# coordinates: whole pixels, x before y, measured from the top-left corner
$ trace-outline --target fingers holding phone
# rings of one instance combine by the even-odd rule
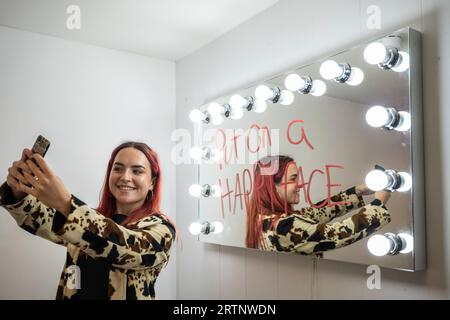
[[[13,162],[11,167],[8,170],[8,174],[6,180],[9,187],[11,187],[14,196],[17,201],[25,197],[26,193],[21,190],[22,189],[20,185],[21,184],[25,185],[29,184],[28,179],[24,176],[24,172],[28,174],[32,173],[30,169],[26,163],[26,160],[30,159],[33,154],[30,149],[23,149],[21,159]]]
[[[45,163],[44,161],[37,161],[32,155],[37,154],[43,158],[49,149],[50,143],[51,142],[41,135],[39,135],[36,140],[31,150],[25,149],[22,151],[21,160],[13,162],[12,166],[8,169],[7,184],[12,190],[13,195],[17,201],[25,197],[27,193],[31,190],[33,183],[35,182],[36,176],[27,161],[32,160],[35,165],[39,166],[38,162]]]

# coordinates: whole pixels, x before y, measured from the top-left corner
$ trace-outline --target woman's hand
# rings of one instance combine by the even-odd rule
[[[391,193],[390,191],[382,190],[383,191],[379,191],[375,192],[375,198],[380,200],[383,204],[386,204],[390,198],[391,197]]]
[[[32,156],[32,152],[28,149],[24,149],[22,153],[21,160],[13,162],[12,166],[8,170],[8,174],[6,180],[7,184],[11,189],[14,197],[16,201],[23,199],[27,194],[24,192],[20,191],[20,183],[26,184],[26,179],[23,174],[24,171],[28,171],[31,175],[31,172],[25,162],[28,158]]]
[[[374,193],[375,192],[368,188],[366,184],[361,184],[355,187],[356,193],[358,196],[365,195],[370,195]]]
[[[56,176],[46,163],[42,156],[38,154],[32,154],[25,162],[26,166],[22,171],[24,180],[20,178],[18,186],[19,191],[32,195],[48,207],[56,209],[67,216],[70,211],[71,194],[66,188],[60,178]],[[23,168],[23,163],[19,165]]]

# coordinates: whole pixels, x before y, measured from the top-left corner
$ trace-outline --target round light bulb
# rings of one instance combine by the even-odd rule
[[[217,116],[222,114],[224,111],[224,107],[218,103],[214,102],[209,104],[207,109],[209,113],[213,116]]]
[[[216,221],[212,223],[211,226],[214,231],[211,233],[215,234],[219,234],[222,233],[224,228],[222,223],[218,221]]]
[[[279,99],[280,104],[285,105],[289,105],[293,103],[294,99],[294,94],[290,91],[286,90],[282,90],[280,100]]]
[[[410,174],[405,172],[398,172],[398,174],[402,177],[403,183],[401,187],[396,190],[396,191],[401,192],[406,192],[412,189],[412,178]]]
[[[195,160],[199,160],[201,159],[203,154],[203,150],[200,147],[196,146],[190,149],[190,154],[191,158]]]
[[[193,235],[198,235],[200,234],[202,229],[202,225],[201,224],[197,222],[194,222],[190,224],[189,228],[189,232]]]
[[[389,118],[389,114],[386,108],[385,108],[381,106],[373,106],[367,111],[366,116],[366,120],[369,125],[373,127],[378,128],[385,126],[388,122]]]
[[[414,248],[414,243],[413,238],[410,234],[404,233],[399,233],[398,236],[404,241],[405,247],[399,252],[405,254],[412,252]]]
[[[214,197],[220,197],[221,195],[221,189],[219,185],[212,185],[211,188],[211,195]]]
[[[255,95],[258,100],[262,100],[265,101],[271,99],[273,96],[273,90],[268,87],[269,86],[263,85],[259,85],[255,90]]]
[[[216,114],[211,116],[211,123],[214,125],[220,125],[222,124],[224,120],[222,116],[220,114]]]
[[[203,121],[206,117],[204,113],[197,109],[195,109],[191,111],[189,115],[191,121],[195,123],[197,123]]]
[[[363,82],[364,78],[364,74],[362,70],[360,68],[352,67],[351,70],[351,75],[349,79],[345,82],[349,85],[354,86],[360,85]]]
[[[408,53],[401,51],[399,52],[400,56],[400,60],[398,64],[392,68],[393,71],[398,72],[403,72],[409,69],[410,62],[410,58]]]
[[[255,108],[252,110],[257,113],[262,113],[267,109],[267,105],[266,101],[257,99],[255,102]]]
[[[387,53],[386,47],[381,43],[377,42],[373,42],[366,47],[364,51],[364,58],[368,64],[377,64],[382,62],[385,60]]]
[[[370,237],[367,243],[367,246],[370,253],[376,256],[384,256],[388,254],[391,248],[391,243],[389,239],[386,236],[382,235],[375,235],[371,237]]]
[[[411,117],[409,113],[404,111],[400,111],[399,114],[401,119],[399,125],[395,128],[393,128],[397,131],[403,132],[406,131],[410,130],[411,126]]]
[[[242,118],[244,114],[244,112],[242,108],[233,108],[232,106],[231,110],[231,114],[230,115],[231,119],[238,120]]]
[[[189,187],[189,192],[192,197],[200,197],[202,193],[202,188],[201,186],[197,184],[194,184]]]
[[[310,94],[314,96],[320,96],[324,95],[327,89],[326,83],[320,80],[314,80],[313,83],[312,90],[311,88]]]
[[[338,63],[332,60],[328,60],[324,62],[323,62],[320,68],[320,73],[323,78],[327,80],[330,80],[338,77],[343,73],[342,69],[338,64]]]
[[[383,171],[379,170],[373,170],[367,174],[366,179],[365,177],[365,182],[369,189],[373,191],[380,191],[384,189],[388,186],[389,180],[387,175]]]
[[[297,91],[305,87],[306,83],[304,79],[302,78],[297,74],[291,74],[287,76],[285,80],[285,87],[289,90],[295,92],[293,91]]]
[[[230,99],[229,103],[232,109],[240,109],[244,108],[247,104],[247,100],[240,95],[236,94],[235,93]]]

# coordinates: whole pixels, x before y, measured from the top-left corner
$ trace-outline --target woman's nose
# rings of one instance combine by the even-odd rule
[[[122,174],[120,178],[121,180],[130,181],[131,181],[131,175],[129,171],[130,170],[125,170]]]

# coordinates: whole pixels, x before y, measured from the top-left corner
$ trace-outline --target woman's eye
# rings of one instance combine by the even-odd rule
[[[114,167],[113,170],[114,172],[118,172],[122,169],[119,167]]]
[[[134,173],[138,175],[144,173],[142,171],[138,170],[134,171]]]

